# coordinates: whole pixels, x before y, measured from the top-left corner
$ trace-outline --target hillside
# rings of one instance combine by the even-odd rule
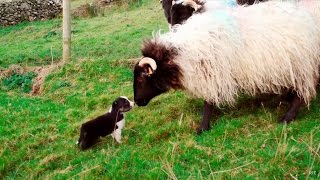
[[[141,42],[160,29],[167,31],[168,27],[158,1],[153,1],[138,7],[122,7],[110,9],[102,15],[92,18],[73,19],[72,24],[72,62],[60,66],[62,23],[61,19],[20,24],[15,26],[0,29],[0,71],[6,72],[16,63],[28,71],[38,68],[54,67],[46,78],[40,93],[35,95],[28,93],[29,78],[35,76],[27,73],[14,76],[14,72],[1,76],[0,97],[0,179],[54,179],[80,178],[97,179],[228,179],[232,178],[309,179],[318,179],[320,175],[320,98],[315,99],[308,108],[303,108],[296,121],[288,125],[279,124],[277,120],[287,109],[287,103],[279,103],[279,97],[262,97],[258,99],[242,96],[235,107],[222,107],[221,112],[215,114],[212,129],[198,136],[194,131],[195,126],[200,123],[202,111],[202,100],[193,99],[181,91],[172,92],[156,97],[147,107],[136,107],[126,115],[126,126],[123,132],[123,144],[118,144],[109,136],[102,139],[94,148],[83,152],[79,150],[75,144],[78,138],[81,124],[105,112],[117,96],[125,95],[133,100],[132,79],[133,81],[132,65],[140,55]],[[83,1],[73,1],[73,6],[80,5]]]

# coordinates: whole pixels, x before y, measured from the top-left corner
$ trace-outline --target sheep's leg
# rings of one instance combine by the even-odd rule
[[[201,134],[204,131],[209,130],[210,126],[210,118],[211,118],[213,113],[213,109],[214,107],[212,103],[208,103],[207,101],[204,101],[204,109],[203,118],[200,126],[197,130],[197,134]]]
[[[294,96],[290,106],[290,108],[286,114],[285,116],[280,119],[280,122],[287,123],[289,123],[295,119],[299,110],[302,105],[304,105],[304,103],[303,99],[299,98],[295,93]]]

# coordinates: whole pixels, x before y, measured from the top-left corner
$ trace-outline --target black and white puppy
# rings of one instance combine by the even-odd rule
[[[111,134],[114,139],[119,143],[121,143],[121,131],[124,127],[125,123],[124,113],[129,111],[134,107],[134,103],[124,96],[120,96],[120,97],[116,99],[113,103],[111,108],[107,113],[89,121],[83,124],[82,125],[80,131],[80,135],[79,139],[77,143],[80,147],[81,151],[87,149],[94,145],[100,137],[104,137]]]

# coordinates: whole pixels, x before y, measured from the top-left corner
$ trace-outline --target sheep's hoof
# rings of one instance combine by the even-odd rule
[[[211,128],[207,127],[199,127],[199,129],[198,127],[196,131],[197,135],[201,135],[203,131],[204,132],[207,131]]]
[[[279,119],[280,124],[281,123],[285,123],[288,124],[294,120],[296,116],[295,114],[288,114],[290,113],[287,114],[284,116],[280,118]]]

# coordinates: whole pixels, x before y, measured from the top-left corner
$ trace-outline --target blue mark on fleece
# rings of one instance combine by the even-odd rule
[[[224,3],[222,4],[227,8],[219,9],[215,9],[213,13],[214,19],[224,23],[231,24],[235,25],[236,23],[233,16],[229,14],[231,9],[228,8],[230,8],[237,7],[238,5],[236,1],[237,0],[223,0]]]
[[[237,5],[237,4],[236,0],[225,0],[225,5],[228,7],[236,7]]]
[[[227,8],[217,9],[216,9],[210,13],[213,18],[213,23],[223,24],[223,26],[229,29],[231,33],[235,35],[240,33],[238,23],[234,16],[232,14],[232,8],[238,6],[236,3],[236,0],[226,0],[225,3],[229,5],[225,7]]]
[[[217,9],[212,13],[213,19],[217,22],[219,22],[227,25],[234,26],[237,24],[236,20],[234,18],[230,13],[231,12],[225,9]]]

